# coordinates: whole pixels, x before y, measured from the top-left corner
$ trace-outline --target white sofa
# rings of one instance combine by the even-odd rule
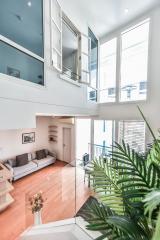
[[[42,159],[38,160],[36,157],[36,153],[28,153],[28,163],[22,166],[15,166],[15,158],[13,159],[8,160],[3,163],[11,172],[12,170],[13,176],[13,181],[14,181],[23,177],[36,171],[52,164],[55,163],[56,159],[56,154],[55,152],[51,152],[47,150],[45,150],[46,154],[46,157]]]

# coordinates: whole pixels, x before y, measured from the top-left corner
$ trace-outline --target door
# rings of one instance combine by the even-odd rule
[[[72,162],[71,161],[71,128],[63,128],[63,161],[64,161],[68,163]]]

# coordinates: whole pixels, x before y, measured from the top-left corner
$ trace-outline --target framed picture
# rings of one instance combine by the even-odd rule
[[[20,78],[20,71],[11,67],[7,67],[7,74],[14,77],[19,78]]]
[[[22,136],[22,144],[25,144],[35,142],[35,132],[30,132],[32,133],[23,133]]]

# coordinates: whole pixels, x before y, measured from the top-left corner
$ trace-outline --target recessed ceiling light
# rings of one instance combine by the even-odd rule
[[[31,1],[30,1],[26,4],[30,7],[32,6],[32,5]]]
[[[123,11],[127,14],[129,11],[129,9],[127,8]]]

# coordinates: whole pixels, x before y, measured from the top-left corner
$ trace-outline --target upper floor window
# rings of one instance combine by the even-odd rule
[[[90,53],[89,56],[89,64],[90,82],[90,87],[88,89],[88,99],[92,101],[97,101],[97,97],[98,79],[98,40],[94,34],[91,30],[92,29],[88,28],[89,45],[89,49]]]
[[[147,84],[148,62],[148,53],[149,31],[149,26],[150,20],[148,19],[144,21],[120,34],[120,37],[111,40],[101,45],[100,50],[100,103],[107,102],[132,101],[145,100],[147,95]],[[117,42],[119,47],[117,48]]]
[[[116,97],[115,93],[116,85],[116,59],[117,43],[117,39],[115,38],[101,45],[100,52],[100,101],[101,103],[106,102],[115,102],[115,97]]]
[[[37,1],[28,1],[22,0],[20,1],[16,0],[12,1],[6,0],[1,0],[0,17],[0,72],[8,75],[42,85],[44,85],[44,69],[43,36],[43,0]]]
[[[70,20],[63,12],[61,7],[57,0],[51,0],[51,64],[61,75],[59,76],[66,76],[72,80],[76,81],[75,80],[88,85],[90,80],[89,63],[89,51],[90,53],[89,45],[88,36],[84,34],[79,32],[74,25]]]
[[[149,20],[146,21],[130,29],[121,34],[122,42],[122,51],[121,56],[122,54],[121,63],[121,73],[120,96],[120,101],[124,101],[145,100],[147,92],[145,90],[142,95],[141,92],[139,88],[139,84],[141,87],[146,86],[147,81],[147,77],[148,55],[148,47],[149,25]]]
[[[79,33],[74,26],[64,14],[63,13],[62,26],[62,73],[73,80],[78,80],[80,79],[79,68]]]

